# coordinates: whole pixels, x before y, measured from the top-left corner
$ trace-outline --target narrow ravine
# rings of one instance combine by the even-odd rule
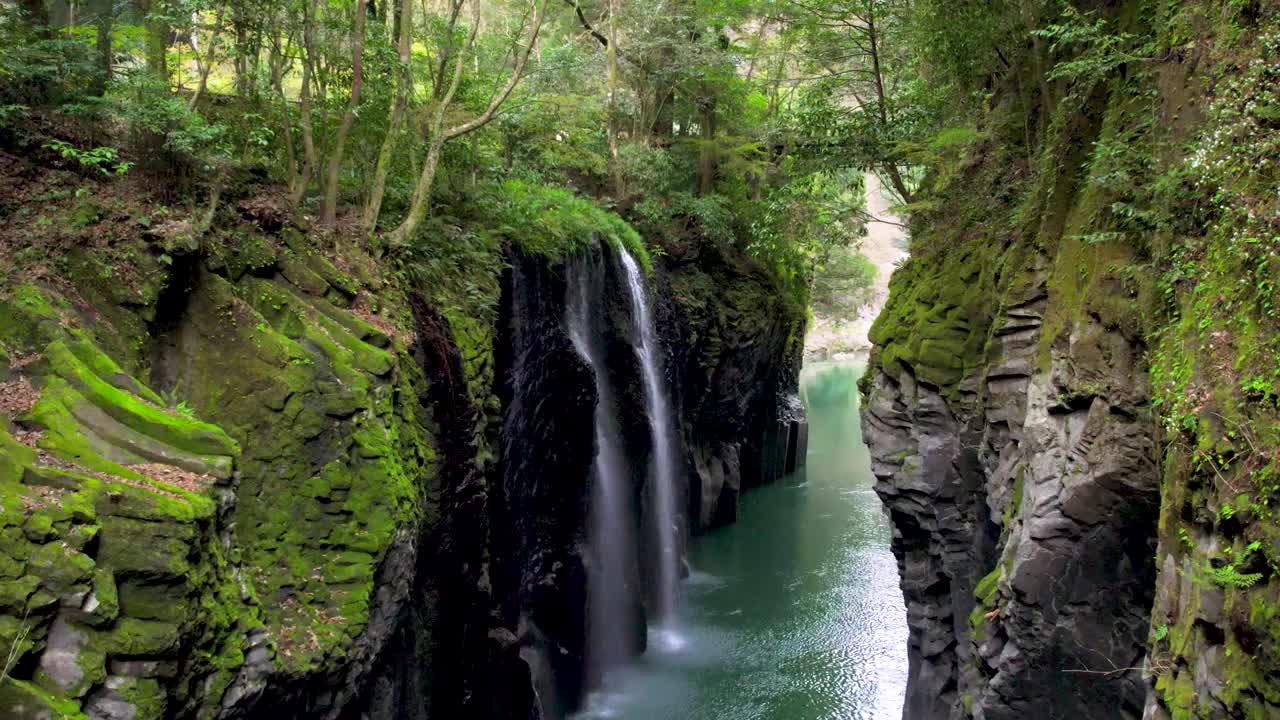
[[[856,382],[862,367],[849,363],[822,363],[807,368],[802,378],[809,403],[810,436],[807,467],[779,483],[744,494],[739,522],[695,539],[688,550],[693,574],[684,584],[676,620],[687,643],[674,647],[651,642],[649,651],[631,669],[614,674],[606,690],[593,694],[581,718],[724,720],[771,718],[782,720],[898,720],[907,676],[907,626],[887,520],[873,489],[868,455],[859,431]]]

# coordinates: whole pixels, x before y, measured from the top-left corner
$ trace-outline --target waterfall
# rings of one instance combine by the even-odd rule
[[[595,454],[591,488],[589,532],[593,555],[588,581],[589,600],[587,661],[589,672],[599,679],[607,671],[626,662],[631,656],[632,609],[635,589],[627,579],[635,557],[630,479],[605,358],[603,335],[599,316],[593,310],[603,306],[604,272],[602,260],[594,254],[570,266],[567,309],[567,329],[575,350],[591,369],[597,390],[597,401],[594,413]]]
[[[660,353],[642,273],[635,260],[625,249],[620,247],[619,252],[626,271],[634,326],[635,348],[642,370],[647,414],[653,443],[653,460],[650,470],[652,509],[650,524],[656,533],[658,591],[654,616],[657,625],[668,625],[658,637],[670,645],[678,641],[669,626],[674,617],[680,562],[680,535],[676,523],[675,487],[677,471],[674,436],[671,425],[673,418],[668,397],[662,381]]]

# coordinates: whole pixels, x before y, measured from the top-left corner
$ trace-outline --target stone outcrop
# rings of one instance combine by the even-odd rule
[[[906,719],[1118,718],[1147,720],[1273,717],[1280,711],[1277,655],[1275,478],[1278,466],[1274,368],[1279,329],[1269,305],[1275,253],[1257,238],[1277,236],[1274,190],[1274,125],[1255,110],[1274,86],[1280,10],[1258,4],[1232,9],[1195,1],[1161,8],[1138,2],[1109,3],[1099,11],[1113,31],[1169,51],[1072,88],[1032,147],[1026,85],[997,92],[981,128],[991,136],[973,144],[948,175],[927,180],[935,207],[913,217],[912,258],[894,274],[889,303],[871,333],[876,347],[863,382],[863,421],[879,492],[890,514],[911,630]],[[1132,223],[1123,212],[1140,206],[1144,220]],[[1018,150],[1040,160],[1023,165]]]
[[[1152,429],[1139,419],[1150,405],[1138,344],[1090,319],[1046,344],[1043,323],[1051,296],[1040,257],[1004,267],[1006,289],[999,312],[988,316],[966,301],[982,275],[981,253],[948,263],[948,284],[939,288],[927,265],[948,262],[936,257],[916,258],[895,277],[892,304],[874,333],[880,358],[865,380],[864,434],[872,451],[876,487],[891,517],[911,630],[909,690],[905,718],[1140,717],[1145,694],[1141,679],[1154,568],[1150,560],[1158,494]],[[978,351],[965,355],[971,338],[988,338]]]
[[[593,450],[594,383],[565,332],[566,260],[508,250],[507,269],[494,283],[493,315],[434,304],[430,290],[383,279],[369,255],[320,251],[297,226],[274,223],[237,227],[235,240],[140,257],[140,282],[129,288],[110,280],[110,256],[78,250],[68,279],[9,287],[0,298],[0,411],[0,645],[14,653],[0,686],[0,714],[33,720],[54,717],[136,720],[167,718],[560,718],[577,706],[589,682],[584,675],[587,499]],[[779,431],[794,382],[802,315],[784,309],[767,277],[740,258],[700,267],[659,268],[661,292],[684,281],[700,289],[661,306],[696,343],[673,346],[664,363],[676,380],[684,442],[698,451],[689,473],[713,508],[685,508],[683,517],[732,519],[737,488],[762,478],[757,440]],[[640,509],[646,493],[643,461],[652,452],[621,269],[601,247],[604,260],[603,332]],[[637,589],[634,633],[643,638],[643,598]],[[716,490],[700,489],[714,473]]]
[[[739,496],[745,488],[775,481],[786,471],[789,454],[794,468],[800,439],[804,416],[797,397],[806,318],[803,308],[789,299],[771,276],[742,258],[728,256],[709,246],[700,251],[672,252],[664,257],[659,278],[663,301],[658,317],[660,333],[671,354],[673,396],[688,464],[690,526],[695,532],[736,521]]]

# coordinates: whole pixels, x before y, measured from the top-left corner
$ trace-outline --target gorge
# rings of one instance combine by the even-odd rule
[[[1266,0],[324,0],[0,0],[0,718],[19,720],[1068,720],[1264,720],[1280,716],[1280,346],[1280,4]]]

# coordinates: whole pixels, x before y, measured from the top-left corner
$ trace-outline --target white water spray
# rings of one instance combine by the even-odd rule
[[[653,444],[653,461],[650,469],[653,486],[653,515],[650,521],[657,534],[656,541],[659,552],[657,572],[658,590],[654,618],[659,629],[656,637],[670,648],[681,642],[670,626],[674,618],[679,578],[680,548],[680,533],[676,523],[675,491],[677,467],[670,403],[662,381],[660,351],[652,318],[643,275],[636,261],[624,248],[619,247],[620,256],[626,271],[635,333],[635,350],[642,369],[647,413]]]
[[[602,337],[593,310],[602,304],[604,271],[600,258],[590,257],[571,267],[566,327],[576,351],[592,370],[597,390],[597,401],[594,412],[594,430],[596,450],[593,466],[594,480],[591,491],[590,537],[595,557],[589,576],[588,666],[600,677],[627,662],[631,654],[628,628],[631,622],[630,610],[634,588],[628,588],[627,576],[633,562],[635,545],[632,535],[632,519],[628,469],[616,417],[612,392],[604,356]]]

